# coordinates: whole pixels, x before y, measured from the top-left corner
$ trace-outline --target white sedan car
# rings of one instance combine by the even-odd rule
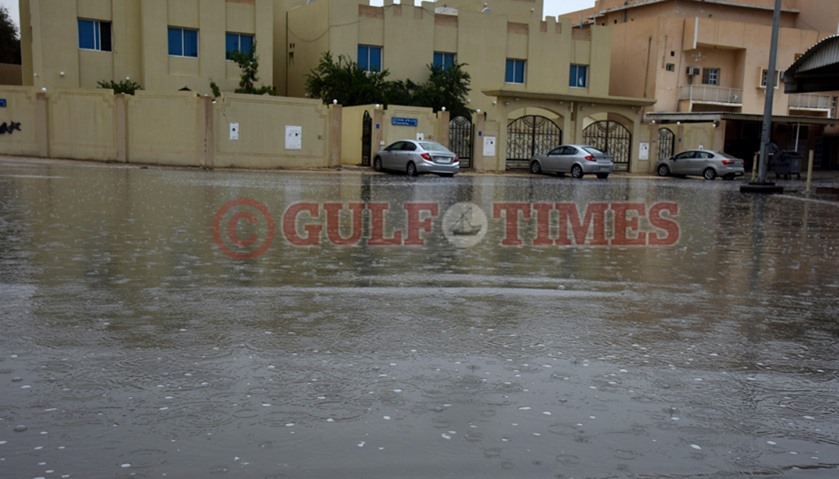
[[[606,179],[612,171],[614,166],[612,155],[588,145],[562,145],[545,154],[534,156],[530,162],[530,171],[535,174],[546,173],[555,173],[561,176],[569,172],[574,178],[581,178],[586,174],[594,174],[600,179]]]
[[[431,141],[409,140],[400,140],[395,142],[378,152],[374,158],[373,166],[376,171],[388,170],[392,171],[403,172],[410,176],[415,176],[422,173],[432,173],[444,176],[452,176],[459,172],[459,160],[458,156],[439,143]]]

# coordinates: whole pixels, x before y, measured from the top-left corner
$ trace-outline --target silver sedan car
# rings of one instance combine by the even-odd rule
[[[395,142],[378,152],[374,158],[373,166],[376,171],[382,171],[387,170],[403,172],[410,176],[415,176],[422,173],[432,173],[444,176],[452,176],[459,172],[459,157],[442,145],[433,141],[413,140],[400,140]]]
[[[676,175],[693,175],[702,176],[707,180],[713,180],[719,176],[728,181],[744,174],[744,161],[723,152],[707,150],[696,149],[694,150],[687,150],[668,159],[660,160],[656,167],[657,174],[661,176]]]
[[[530,162],[530,171],[535,174],[546,173],[555,173],[561,176],[569,172],[575,178],[581,178],[586,174],[594,174],[601,179],[606,179],[613,169],[614,165],[612,155],[588,145],[562,145],[545,154],[535,155]]]

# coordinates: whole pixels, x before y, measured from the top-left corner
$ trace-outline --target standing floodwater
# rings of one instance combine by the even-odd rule
[[[839,204],[784,196],[760,197],[739,194],[739,182],[610,178],[604,181],[535,176],[409,177],[352,172],[223,172],[108,166],[6,158],[0,162],[0,474],[10,478],[204,478],[492,478],[743,477],[832,478],[839,474]]]

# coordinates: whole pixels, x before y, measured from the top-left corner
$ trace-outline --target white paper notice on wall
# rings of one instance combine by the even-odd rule
[[[237,122],[231,122],[229,125],[229,139],[232,141],[237,141],[239,138],[239,123]]]
[[[649,160],[649,147],[650,147],[649,143],[643,142],[641,142],[639,146],[639,160]]]
[[[418,132],[417,135],[417,141],[424,141],[424,133]]]
[[[493,136],[485,136],[483,143],[483,156],[490,157],[494,157],[496,154],[496,147],[495,143],[497,138]]]
[[[285,128],[285,150],[302,150],[302,126],[288,126],[288,124]]]

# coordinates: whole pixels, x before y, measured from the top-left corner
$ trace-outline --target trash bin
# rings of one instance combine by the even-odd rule
[[[793,150],[785,150],[773,155],[770,159],[770,167],[775,174],[777,179],[783,176],[784,179],[790,179],[793,174],[797,176],[797,179],[800,179],[800,174],[803,157],[801,154]]]

